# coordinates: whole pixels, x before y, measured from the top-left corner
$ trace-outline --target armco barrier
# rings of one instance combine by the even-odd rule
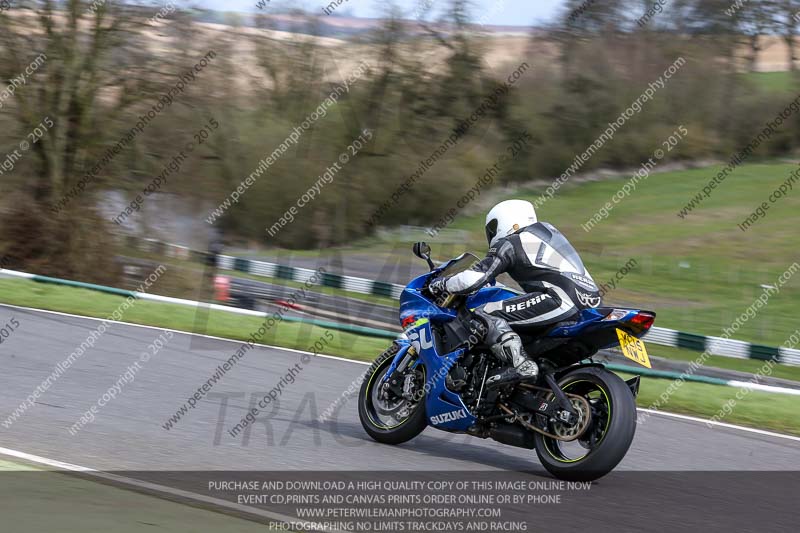
[[[218,258],[218,267],[222,269],[242,272],[254,275],[300,282],[305,282],[318,271],[310,269],[280,265],[275,263],[239,258],[220,254]],[[327,272],[320,280],[320,285],[341,289],[351,292],[394,298],[398,298],[404,287],[400,285],[383,282],[358,277],[346,276]]]
[[[125,297],[131,296],[138,299],[178,305],[197,307],[202,305],[209,309],[251,316],[266,317],[270,314],[216,304],[208,304],[195,301],[115,288],[111,287],[44,276],[10,270],[0,269],[0,277],[5,276],[22,278],[36,282],[49,283],[87,289]],[[677,379],[692,382],[748,388],[765,391],[796,395],[800,395],[800,389],[794,389],[726,380],[706,376],[649,369],[611,363],[604,365],[609,369],[621,372],[626,372],[654,378]],[[334,322],[284,316],[282,320],[286,322],[303,322],[330,329],[366,336],[389,339],[396,339],[399,334],[390,331],[367,327],[342,324]]]
[[[0,269],[0,276],[16,277],[30,280],[35,282],[55,284],[91,290],[119,296],[132,297],[137,299],[179,305],[195,307],[202,306],[208,309],[250,316],[267,317],[269,313],[216,304],[211,304],[190,300],[121,289],[100,285],[50,277],[10,270]],[[399,333],[369,327],[341,324],[330,321],[315,320],[284,316],[282,322],[304,322],[331,329],[335,329],[360,335],[374,337],[392,339],[396,339]]]
[[[711,355],[748,359],[767,360],[771,359],[784,364],[800,365],[800,350],[755,345],[747,342],[682,332],[665,328],[653,327],[648,334],[648,342],[664,346],[682,348],[700,352],[708,351]],[[270,277],[288,279],[293,281],[304,282],[314,274],[315,270],[292,267],[288,267],[267,262],[224,256],[219,256],[221,268]],[[327,273],[319,285],[339,288],[352,292],[398,298],[404,287],[401,285],[360,278]]]
[[[800,350],[757,345],[748,342],[676,331],[655,326],[648,334],[648,342],[659,345],[687,349],[699,352],[706,351],[712,355],[745,359],[774,360],[783,364],[800,366]],[[244,272],[252,275],[283,279],[303,283],[316,276],[317,270],[287,266],[269,262],[253,260],[225,255],[218,255],[218,265],[219,269]],[[318,285],[342,289],[351,292],[388,297],[394,299],[399,298],[404,286],[363,278],[327,273],[319,280]],[[186,247],[164,243],[167,249],[182,249]]]

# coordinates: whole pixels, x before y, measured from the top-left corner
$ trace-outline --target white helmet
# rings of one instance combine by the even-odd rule
[[[521,229],[537,222],[537,217],[534,207],[530,202],[522,200],[508,200],[500,203],[493,207],[486,216],[486,235],[490,248],[499,239],[507,236]]]

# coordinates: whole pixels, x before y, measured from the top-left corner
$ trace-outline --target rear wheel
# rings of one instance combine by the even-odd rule
[[[636,410],[635,399],[630,389],[620,377],[604,369],[592,367],[578,369],[566,375],[558,383],[564,392],[581,396],[588,401],[591,411],[591,423],[579,438],[565,442],[536,433],[535,438],[537,454],[544,467],[552,474],[560,479],[572,481],[589,481],[597,479],[612,471],[626,454],[634,437],[636,426]],[[551,423],[552,434],[571,438],[571,428],[559,422]],[[583,402],[576,402],[574,406],[579,407]]]
[[[427,427],[425,412],[425,396],[422,392],[425,381],[425,367],[419,364],[416,369],[407,370],[402,377],[402,394],[397,394],[397,387],[391,388],[388,383],[382,383],[394,357],[397,352],[393,350],[386,350],[373,364],[360,390],[358,407],[360,420],[366,432],[376,441],[388,444],[399,444],[414,438]],[[414,360],[408,367],[412,369]]]

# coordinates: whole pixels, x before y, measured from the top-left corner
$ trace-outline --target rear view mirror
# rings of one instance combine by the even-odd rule
[[[425,259],[430,256],[431,249],[429,245],[425,242],[416,242],[413,246],[413,252],[416,256],[420,258]]]
[[[413,246],[413,253],[418,257],[425,260],[428,264],[430,270],[434,270],[435,266],[430,257],[431,249],[429,245],[425,242],[416,242]]]

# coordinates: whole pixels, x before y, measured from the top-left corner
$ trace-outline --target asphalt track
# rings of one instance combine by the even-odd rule
[[[429,429],[415,440],[395,448],[374,443],[362,432],[352,400],[339,412],[336,422],[319,423],[316,418],[367,368],[363,365],[335,358],[313,357],[254,426],[233,438],[227,433],[262,396],[270,391],[294,364],[301,362],[300,352],[270,347],[255,347],[213,387],[212,391],[167,432],[162,426],[238,347],[239,343],[176,333],[164,349],[152,358],[118,396],[99,411],[96,419],[73,436],[68,430],[87,409],[109,389],[162,330],[116,323],[9,428],[0,426],[0,446],[105,471],[366,471],[523,471],[542,480],[550,479],[532,452],[466,436],[455,436]],[[628,455],[604,484],[624,493],[625,480],[638,491],[664,490],[664,484],[641,486],[646,476],[635,472],[762,472],[792,472],[796,481],[800,467],[800,439],[786,438],[656,414],[640,424]],[[6,418],[100,322],[96,320],[0,305],[0,325],[16,318],[20,325],[1,345],[2,383],[0,390],[0,422]],[[721,481],[707,489],[723,490]],[[587,515],[585,526],[595,523]],[[577,527],[584,519],[569,522]],[[723,501],[742,496],[738,492]],[[657,492],[651,503],[658,506]],[[768,484],[763,477],[755,482]],[[775,521],[775,531],[783,522]]]

